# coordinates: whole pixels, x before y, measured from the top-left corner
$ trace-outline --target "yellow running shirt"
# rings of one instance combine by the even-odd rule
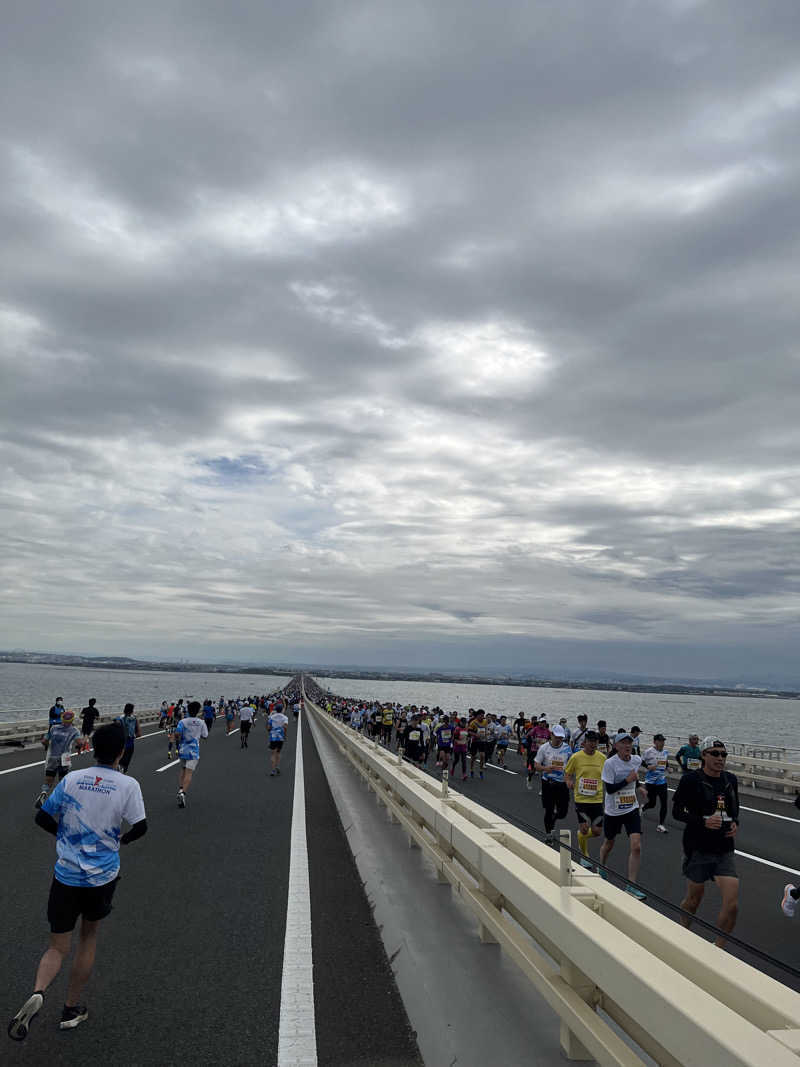
[[[606,757],[598,749],[591,757],[581,750],[572,755],[565,768],[565,774],[574,776],[574,799],[577,804],[603,804],[603,786],[601,776]]]

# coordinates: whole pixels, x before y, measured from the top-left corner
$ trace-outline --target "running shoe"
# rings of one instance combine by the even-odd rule
[[[528,791],[532,791],[533,787],[532,781],[529,777],[526,781],[526,788]]]
[[[663,824],[659,824],[656,829],[657,829],[657,832],[662,833],[666,833],[669,831],[668,830]]]
[[[555,839],[553,834],[547,834],[545,838],[545,844],[550,845],[554,844]]]
[[[482,771],[478,773],[480,774],[479,775],[480,779],[484,779],[484,774]]]
[[[279,775],[281,774],[279,766],[277,769],[276,767],[276,774]]]
[[[73,1029],[88,1018],[88,1010],[86,1006],[65,1006],[62,1012],[60,1024],[60,1029],[64,1030],[69,1029]]]
[[[784,892],[781,904],[781,908],[784,915],[790,918],[794,917],[797,902],[790,892],[797,888],[792,884],[786,884],[784,888]]]
[[[646,894],[637,888],[631,885],[628,885],[625,890],[629,894],[633,896],[637,899],[642,901],[646,899]]]
[[[587,859],[582,857],[579,861],[580,865],[585,868],[589,870],[593,870],[594,868],[592,863]]]
[[[270,776],[275,776],[275,771],[274,769],[270,771]]]
[[[41,809],[42,805],[47,797],[47,790],[41,790],[37,797],[35,801],[35,809]]]
[[[9,1037],[14,1040],[21,1041],[25,1039],[29,1031],[32,1019],[39,1011],[43,1004],[43,997],[41,993],[33,993],[9,1023],[7,1030]]]
[[[181,790],[179,790],[177,796],[178,806],[183,809],[186,805],[185,793]]]

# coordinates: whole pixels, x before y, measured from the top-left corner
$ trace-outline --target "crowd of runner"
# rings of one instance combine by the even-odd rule
[[[556,844],[556,824],[567,819],[572,799],[582,864],[606,878],[605,865],[623,831],[628,836],[627,891],[640,899],[646,896],[636,884],[641,860],[644,817],[648,811],[656,811],[655,833],[667,834],[668,774],[679,776],[672,801],[672,817],[683,826],[684,923],[688,926],[701,903],[707,883],[714,882],[721,897],[716,944],[723,946],[737,919],[739,883],[734,857],[740,812],[737,775],[725,770],[728,752],[721,738],[693,733],[674,753],[668,749],[664,734],[657,732],[646,745],[639,725],[621,726],[611,732],[603,719],[592,725],[582,713],[571,726],[566,716],[551,724],[546,715],[519,715],[515,718],[470,707],[466,714],[450,715],[440,708],[337,697],[318,689],[312,696],[327,712],[364,736],[421,768],[451,780],[483,779],[487,764],[506,771],[510,750],[515,753],[528,790],[535,790],[538,777],[546,844]],[[785,885],[780,906],[786,917],[793,917],[800,891],[794,884]],[[595,837],[601,840],[597,863],[592,863],[588,847]]]
[[[73,1030],[89,1016],[80,998],[93,969],[99,923],[110,913],[120,869],[119,849],[147,833],[145,807],[139,782],[128,773],[141,727],[133,702],[125,704],[121,715],[98,727],[100,715],[93,697],[81,712],[82,730],[76,728],[74,712],[58,697],[50,709],[48,730],[40,738],[45,750],[45,781],[35,799],[36,824],[56,837],[57,858],[47,905],[50,939],[36,971],[33,992],[8,1024],[8,1035],[19,1042],[27,1036],[31,1022],[43,1006],[45,993],[69,954],[76,923],[81,919],[77,948],[71,965],[60,1025],[61,1030]],[[289,723],[288,710],[297,722],[302,702],[299,682],[273,694],[230,699],[162,701],[158,725],[167,738],[167,759],[179,759],[178,808],[186,808],[186,795],[200,759],[200,742],[208,736],[218,716],[224,720],[228,734],[239,728],[241,749],[248,748],[251,729],[260,713],[264,717],[270,755],[270,776],[280,775],[280,758]],[[96,765],[82,770],[71,770],[73,755],[93,748]],[[122,823],[129,823],[129,829],[122,834]]]
[[[638,725],[609,731],[603,719],[592,726],[582,714],[572,726],[565,717],[551,724],[544,715],[509,717],[471,708],[466,715],[451,715],[439,709],[331,696],[309,679],[305,695],[348,727],[423,769],[449,779],[483,778],[487,764],[506,771],[509,749],[516,754],[526,789],[533,791],[538,776],[546,843],[556,844],[555,826],[567,818],[572,797],[582,863],[606,877],[605,864],[623,830],[628,838],[627,891],[640,898],[645,896],[636,884],[641,856],[643,816],[657,807],[656,833],[667,834],[668,772],[680,774],[672,802],[672,817],[683,825],[684,923],[688,926],[703,897],[707,881],[713,881],[721,893],[717,944],[722,945],[736,923],[739,884],[733,855],[740,814],[737,777],[726,770],[727,748],[719,737],[693,735],[672,755],[661,732],[646,747]],[[99,714],[93,698],[81,712],[81,731],[75,726],[75,713],[58,698],[50,710],[50,725],[42,740],[46,750],[44,783],[35,801],[37,825],[57,837],[57,859],[48,902],[50,944],[39,962],[33,992],[8,1025],[9,1037],[22,1041],[71,947],[72,932],[81,917],[78,946],[72,963],[60,1028],[73,1029],[89,1016],[81,995],[93,968],[98,925],[109,913],[119,874],[119,848],[140,838],[148,830],[139,782],[127,775],[141,727],[131,702],[112,721],[98,727]],[[180,760],[177,802],[181,809],[200,758],[200,746],[219,716],[230,733],[239,728],[241,749],[247,749],[253,723],[263,714],[269,743],[271,776],[280,775],[280,758],[291,713],[297,721],[304,696],[298,679],[280,693],[232,699],[162,702],[158,726],[166,735],[168,760]],[[70,771],[74,752],[94,747],[95,767],[81,771]],[[783,914],[793,917],[800,889],[788,883],[781,899]],[[591,863],[589,844],[602,837],[598,865]]]

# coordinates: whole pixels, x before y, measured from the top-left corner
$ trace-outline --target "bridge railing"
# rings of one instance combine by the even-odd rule
[[[561,1019],[561,1046],[567,1058],[618,1067],[643,1067],[643,1052],[665,1066],[721,1064],[732,1067],[800,1067],[800,995],[707,942],[572,861],[567,848],[557,852],[464,796],[448,791],[446,786],[340,723],[306,698],[306,706],[385,806],[432,862],[440,879],[449,881],[478,919],[481,940],[499,942]]]

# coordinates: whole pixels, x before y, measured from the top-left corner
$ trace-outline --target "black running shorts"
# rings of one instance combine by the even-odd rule
[[[641,820],[639,808],[638,807],[626,814],[620,815],[612,815],[604,814],[603,825],[603,832],[606,839],[610,840],[614,839],[617,835],[624,828],[629,836],[641,833]]]
[[[114,879],[101,886],[72,886],[61,883],[54,877],[51,885],[47,909],[47,915],[52,934],[67,933],[73,930],[79,915],[89,921],[99,921],[108,916],[112,909],[112,901],[119,876]]]
[[[270,740],[269,745],[269,749],[276,750],[280,751],[284,743],[283,740]]]

